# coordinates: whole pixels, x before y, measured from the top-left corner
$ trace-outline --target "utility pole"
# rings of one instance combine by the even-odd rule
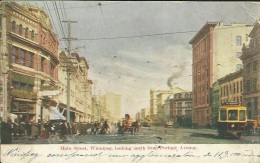
[[[1,56],[0,61],[1,59],[0,78],[2,79],[3,83],[2,87],[3,89],[2,93],[3,93],[2,98],[1,96],[3,103],[1,104],[3,110],[0,110],[1,114],[2,121],[7,122],[8,114],[8,97],[10,94],[10,92],[8,92],[8,85],[9,67],[9,60],[7,48],[8,44],[7,32],[5,26],[6,28],[6,20],[5,5],[3,5],[2,20],[2,29],[1,27],[2,33],[2,38],[0,41],[1,51],[0,49]]]
[[[70,21],[61,21],[63,22],[67,22],[68,24],[68,38],[63,38],[68,40],[68,49],[67,47],[68,54],[67,58],[68,58],[66,69],[67,73],[67,122],[70,123],[70,81],[71,67],[71,63],[69,62],[71,58],[70,50],[71,48],[71,40],[74,38],[71,38],[71,23],[77,23],[76,21],[72,21],[68,20]]]

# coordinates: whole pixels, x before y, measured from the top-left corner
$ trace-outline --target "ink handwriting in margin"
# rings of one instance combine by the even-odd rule
[[[59,158],[64,160],[65,161],[69,160],[73,158],[94,157],[100,157],[121,158],[128,158],[137,163],[141,161],[146,158],[193,158],[197,157],[208,158],[213,157],[219,159],[224,159],[230,157],[253,157],[260,158],[260,154],[256,154],[256,153],[250,150],[244,150],[243,152],[225,151],[209,152],[202,154],[197,154],[193,151],[189,151],[183,152],[176,151],[172,153],[162,154],[157,154],[156,151],[150,151],[145,154],[141,154],[133,153],[129,154],[123,153],[125,154],[115,153],[108,153],[104,152],[90,153],[80,151],[76,151],[71,153],[66,154],[62,153],[49,153],[46,155],[36,152],[31,149],[26,151],[22,151],[18,148],[12,148],[14,149],[9,149],[4,152],[3,155],[4,157],[19,158],[21,159],[19,160],[24,160],[29,159],[27,163],[30,163],[36,160],[41,157],[42,159],[47,158],[49,159],[54,158]]]

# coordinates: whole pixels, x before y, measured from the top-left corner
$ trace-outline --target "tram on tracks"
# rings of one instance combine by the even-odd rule
[[[246,132],[247,118],[246,114],[247,108],[243,106],[242,106],[237,102],[225,102],[218,110],[218,133],[220,137],[232,137],[239,138]]]

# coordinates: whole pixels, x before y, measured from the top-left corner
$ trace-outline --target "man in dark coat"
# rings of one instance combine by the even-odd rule
[[[1,122],[1,144],[11,144],[12,142],[12,134],[11,123]]]

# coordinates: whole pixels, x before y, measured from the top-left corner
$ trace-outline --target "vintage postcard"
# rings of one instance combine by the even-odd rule
[[[0,72],[1,162],[6,163],[16,162],[20,163],[73,162],[179,162],[220,162],[255,163],[260,162],[260,14],[260,2],[164,1],[35,1],[2,1],[0,5]]]

